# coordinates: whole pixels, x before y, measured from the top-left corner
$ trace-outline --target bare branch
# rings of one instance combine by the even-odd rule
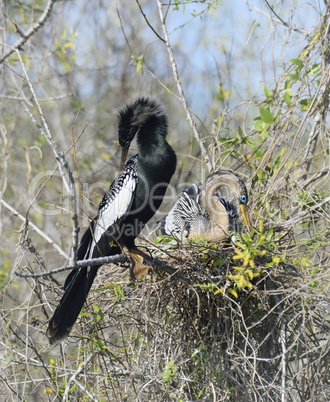
[[[187,104],[182,85],[180,79],[174,55],[169,39],[165,21],[165,18],[163,14],[161,0],[157,0],[158,7],[160,19],[164,35],[165,42],[169,56],[170,63],[172,67],[173,75],[176,83],[180,98],[180,102],[181,102],[185,111],[187,119],[192,129],[194,136],[198,143],[200,147],[202,154],[203,160],[207,167],[209,172],[213,170],[211,158],[207,149],[204,144],[204,142],[199,133],[197,129],[196,124],[194,120]]]
[[[92,259],[82,260],[77,261],[75,265],[62,266],[62,267],[52,270],[48,272],[33,274],[23,274],[16,272],[16,276],[26,278],[37,278],[44,277],[70,270],[78,269],[83,267],[90,266],[100,265],[112,263],[116,264],[120,264],[126,262],[127,260],[126,256],[122,254],[117,254],[117,255],[106,257],[101,257]]]
[[[44,12],[41,16],[39,20],[25,33],[24,34],[23,32],[21,37],[8,51],[4,53],[0,59],[0,64],[4,62],[4,60],[12,54],[18,49],[22,47],[32,35],[38,31],[44,24],[50,15],[52,11],[53,6],[56,1],[57,0],[50,0]]]
[[[69,379],[66,385],[65,391],[63,397],[63,401],[67,401],[72,381],[73,382],[75,382],[79,387],[83,389],[84,393],[86,393],[91,400],[96,401],[97,401],[88,391],[88,390],[79,383],[76,379],[76,378],[82,371],[86,369],[89,363],[92,359],[92,358],[96,356],[98,352],[96,350],[96,352],[89,355],[79,367],[76,371]]]
[[[12,212],[13,215],[18,217],[21,221],[26,222],[27,222],[30,227],[43,238],[57,250],[60,255],[67,259],[68,259],[68,256],[62,248],[57,245],[49,236],[42,231],[33,223],[25,217],[23,216],[16,210],[5,201],[2,199],[0,199],[0,203],[7,209]]]
[[[326,30],[324,36],[322,67],[323,72],[317,92],[314,97],[314,101],[310,106],[316,113],[312,127],[309,136],[306,152],[304,156],[304,163],[302,166],[302,180],[306,180],[307,175],[312,163],[312,159],[310,156],[314,155],[320,133],[324,127],[329,103],[330,81],[330,64],[329,49],[328,51],[330,40],[330,21],[328,21]]]
[[[75,183],[72,173],[67,163],[63,152],[59,150],[53,138],[34,90],[19,52],[17,49],[16,52],[19,59],[26,79],[32,94],[35,103],[42,121],[43,126],[40,125],[30,111],[26,102],[24,102],[25,108],[31,119],[36,125],[54,153],[59,169],[63,183],[69,195],[72,205],[73,212],[72,213],[73,226],[72,237],[72,250],[70,254],[70,265],[75,266],[77,258],[78,236],[79,231],[78,220],[78,207]]]
[[[137,3],[141,13],[147,24],[154,33],[161,41],[165,43],[165,41],[157,32],[150,23],[148,19],[147,18],[146,14],[145,14],[139,1],[140,0],[136,0]]]

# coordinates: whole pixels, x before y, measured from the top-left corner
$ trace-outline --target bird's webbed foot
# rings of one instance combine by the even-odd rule
[[[155,266],[152,258],[142,251],[135,247],[136,248],[127,249],[123,251],[129,256],[131,261],[130,272],[130,276],[132,280],[136,280],[141,278],[145,275],[146,275],[149,270],[155,268]]]

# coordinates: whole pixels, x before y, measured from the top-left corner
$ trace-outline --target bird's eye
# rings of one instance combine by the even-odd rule
[[[245,204],[247,200],[245,195],[240,195],[239,199],[240,197],[240,202],[244,204]]]
[[[129,147],[130,146],[130,142],[131,141],[127,140],[124,145],[124,147],[125,149]]]

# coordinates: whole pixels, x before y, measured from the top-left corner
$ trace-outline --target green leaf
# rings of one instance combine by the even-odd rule
[[[243,131],[242,130],[240,126],[239,126],[236,132],[236,138],[241,139],[244,137]]]
[[[134,61],[134,63],[136,67],[136,71],[137,73],[141,71],[142,75],[143,73],[143,64],[145,64],[144,58],[143,55],[137,56],[132,55],[131,57]]]
[[[289,61],[294,64],[297,65],[297,66],[299,70],[303,67],[303,63],[301,59],[302,58],[297,58],[295,59],[290,59]]]
[[[262,130],[260,135],[262,135],[260,136],[264,138],[264,139],[269,137],[269,134],[267,130],[265,129]]]
[[[273,96],[273,92],[265,86],[264,87],[264,92],[267,98],[269,98]]]
[[[265,123],[270,124],[274,121],[274,117],[272,113],[267,109],[261,107],[259,108],[260,112],[261,120]]]
[[[97,305],[93,305],[93,308],[97,315],[97,321],[101,320],[102,322],[104,317],[104,316],[102,312],[100,307]]]
[[[253,122],[256,129],[256,130],[261,131],[263,130],[263,127],[261,122],[256,119],[255,118]]]
[[[285,102],[286,102],[289,107],[291,103],[292,96],[291,96],[286,92],[285,91],[283,98]]]
[[[125,296],[122,290],[121,284],[117,284],[116,286],[115,284],[115,289],[122,298],[125,299]]]
[[[317,76],[320,75],[321,71],[320,66],[320,64],[314,64],[312,67],[312,68],[309,73],[309,74],[313,76]]]
[[[305,107],[305,109],[309,107],[312,103],[313,102],[313,98],[307,98],[302,100],[298,103],[301,105]]]
[[[286,81],[284,85],[284,89],[286,90],[290,88],[291,88],[291,82],[290,81]]]
[[[266,240],[269,242],[271,241],[273,234],[273,228],[271,228],[268,232],[266,236]]]
[[[259,170],[258,173],[258,178],[261,183],[265,178],[265,175],[263,170]]]
[[[290,73],[288,77],[292,80],[296,82],[299,78],[299,76],[295,73],[291,74]]]
[[[155,244],[166,243],[168,243],[174,240],[173,236],[163,235],[159,235],[155,240]]]

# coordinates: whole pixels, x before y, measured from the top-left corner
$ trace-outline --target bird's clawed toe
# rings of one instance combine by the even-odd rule
[[[155,266],[153,262],[153,259],[139,249],[135,248],[135,249],[128,250],[127,254],[129,255],[131,261],[130,272],[130,276],[132,280],[136,280],[140,279],[147,274],[150,269],[152,270],[156,267]]]

